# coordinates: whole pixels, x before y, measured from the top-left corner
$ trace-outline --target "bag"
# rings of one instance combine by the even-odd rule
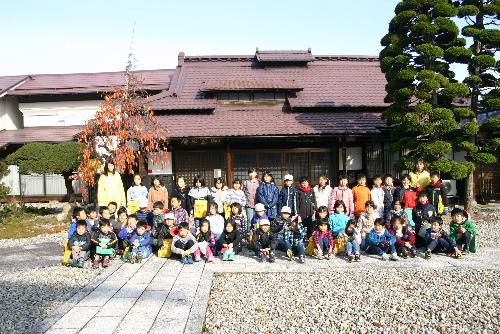
[[[311,237],[308,242],[308,243],[307,247],[305,251],[307,256],[312,256],[314,252],[315,248],[314,241],[312,237]]]
[[[129,214],[132,214],[136,213],[139,209],[139,203],[140,202],[131,200],[131,201],[128,202],[127,208],[129,212]]]
[[[171,251],[172,244],[172,240],[174,239],[165,239],[167,240],[163,240],[163,245],[158,251],[158,257],[163,258],[170,258],[172,254],[172,249]]]
[[[65,239],[64,246],[63,260],[62,263],[63,265],[67,265],[71,263],[71,260],[72,252],[68,245],[68,241],[69,240]]]
[[[342,237],[338,237],[340,238],[335,239],[335,243],[334,250],[335,254],[341,254],[346,252],[346,238]]]
[[[112,247],[104,248],[99,247],[101,246],[96,246],[96,254],[101,255],[111,255],[114,253],[114,249]],[[99,238],[99,242],[107,245],[111,240],[112,239],[106,238]]]
[[[196,199],[194,203],[194,218],[200,219],[201,218],[205,218],[207,214],[208,205],[208,201],[205,199]]]
[[[222,204],[224,205],[224,215],[226,220],[230,217],[231,213],[231,206],[227,203]]]
[[[420,237],[425,239],[426,234],[426,230],[429,228],[431,228],[431,224],[427,221],[424,221],[421,226],[419,231],[418,234]]]

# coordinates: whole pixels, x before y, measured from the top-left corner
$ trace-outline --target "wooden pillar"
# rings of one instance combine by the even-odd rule
[[[346,175],[347,175],[347,153],[346,142],[346,138],[344,137],[342,137],[342,152],[343,170],[343,174]]]
[[[230,143],[227,143],[226,148],[226,184],[227,184],[229,188],[233,180],[233,168],[232,153]]]

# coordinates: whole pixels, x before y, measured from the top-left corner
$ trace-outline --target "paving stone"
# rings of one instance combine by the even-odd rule
[[[74,328],[79,329],[83,328],[90,319],[95,316],[98,311],[100,307],[81,307],[77,306],[72,309],[61,318],[53,327],[54,329],[61,328]]]
[[[135,298],[115,298],[115,297],[108,300],[108,301],[102,308],[96,316],[103,317],[123,317],[126,315],[136,302],[138,300]]]
[[[153,314],[157,314],[160,310],[164,303],[168,295],[169,291],[160,290],[158,291],[144,291],[133,307],[129,312],[139,312],[137,313],[145,312]]]
[[[103,334],[112,334],[121,321],[123,317],[93,317],[87,324],[78,334],[92,334],[96,333]]]
[[[45,332],[45,334],[75,334],[79,332],[81,330],[79,329],[58,329],[52,328]]]
[[[119,298],[138,298],[143,292],[147,286],[148,285],[143,283],[139,284],[131,284],[127,283],[118,291],[114,297]]]
[[[114,289],[109,288],[106,286],[102,286],[102,285],[93,291],[77,304],[77,306],[102,306],[108,302],[117,292],[120,288]]]
[[[116,329],[114,333],[121,334],[121,333],[125,334],[136,333],[148,333],[148,332],[152,325],[155,320],[156,314],[152,315],[147,313],[128,313],[123,319],[120,323]],[[163,333],[168,333],[167,331]]]
[[[182,320],[167,318],[157,318],[150,329],[149,334],[182,334],[186,326],[186,321]]]

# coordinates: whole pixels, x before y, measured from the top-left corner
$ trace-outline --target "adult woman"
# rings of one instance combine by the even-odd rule
[[[431,181],[430,176],[430,174],[427,169],[423,160],[421,159],[420,159],[416,161],[415,170],[409,174],[411,179],[411,187],[416,188],[417,192],[419,192],[424,191]]]
[[[123,183],[120,174],[116,172],[114,162],[105,162],[104,172],[100,176],[98,182],[98,192],[97,197],[99,206],[107,206],[111,202],[116,202],[118,207],[125,207],[126,203],[125,194]]]
[[[162,185],[160,178],[156,176],[152,178],[152,185],[148,193],[148,210],[152,211],[154,203],[158,201],[163,203],[164,209],[167,209],[169,206],[168,196],[168,192],[166,188]]]

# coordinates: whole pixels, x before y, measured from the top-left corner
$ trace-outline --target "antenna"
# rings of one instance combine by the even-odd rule
[[[129,50],[127,63],[126,68],[126,79],[125,77],[126,83],[126,88],[127,92],[129,90],[130,78],[130,72],[132,69],[134,60],[133,49],[134,40],[135,32],[136,21],[134,20],[132,32],[131,36],[131,40]]]

